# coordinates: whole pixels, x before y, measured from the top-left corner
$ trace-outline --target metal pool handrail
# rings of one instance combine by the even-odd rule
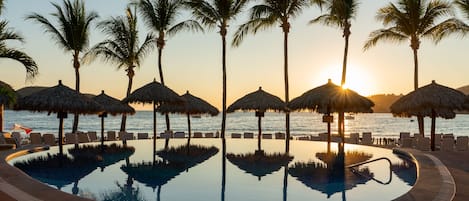
[[[392,163],[390,159],[386,157],[381,157],[379,158],[367,161],[361,162],[346,166],[347,168],[351,169],[353,173],[357,174],[364,177],[368,177],[364,175],[363,175],[356,171],[353,170],[355,170],[354,168],[362,165],[374,162],[381,160],[385,160],[389,162],[389,179],[387,182],[383,182],[374,178],[375,177],[370,177],[370,179],[374,180],[374,181],[383,185],[386,185],[391,183],[392,179]]]

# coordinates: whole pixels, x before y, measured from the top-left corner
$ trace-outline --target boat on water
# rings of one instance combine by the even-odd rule
[[[354,114],[347,114],[346,116],[345,114],[345,119],[348,120],[353,120],[356,118],[352,115]]]

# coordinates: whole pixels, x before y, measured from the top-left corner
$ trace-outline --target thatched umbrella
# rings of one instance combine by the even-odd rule
[[[57,118],[59,118],[59,151],[61,155],[63,152],[63,146],[62,148],[63,140],[63,119],[67,117],[67,113],[94,114],[96,114],[102,111],[101,106],[90,98],[89,98],[62,84],[61,80],[59,80],[59,84],[56,86],[48,88],[19,99],[14,109],[21,110],[28,110],[38,112],[57,113]]]
[[[455,117],[455,113],[454,110],[464,110],[467,103],[467,97],[460,91],[438,84],[433,80],[432,83],[428,85],[419,88],[402,97],[392,104],[390,108],[394,116],[404,117],[417,116],[425,117],[426,116],[431,117],[432,121],[431,128],[431,148],[433,152],[435,149],[435,121],[436,117],[441,117],[447,119],[451,119]]]
[[[209,114],[213,116],[217,115],[220,111],[215,107],[201,98],[194,96],[187,91],[186,94],[182,95],[181,98],[185,100],[184,104],[177,104],[179,105],[171,104],[164,104],[160,105],[157,109],[159,112],[164,114],[171,113],[177,113],[186,114],[187,118],[189,137],[188,141],[190,141],[191,135],[191,130],[190,115],[203,114]]]
[[[287,153],[282,154],[280,153],[269,154],[263,153],[257,153],[237,154],[229,153],[225,156],[230,162],[246,172],[258,177],[258,181],[262,177],[272,173],[273,172],[277,171],[282,167],[286,166],[292,159],[293,161],[293,156],[291,156]]]
[[[154,81],[139,88],[134,91],[128,96],[124,98],[123,102],[128,103],[152,103],[153,105],[153,155],[155,155],[156,147],[156,111],[157,105],[164,104],[162,103],[182,104],[184,101],[179,95],[169,88],[159,83],[154,80]]]
[[[0,132],[3,132],[4,125],[3,124],[3,115],[4,107],[12,105],[16,100],[16,94],[14,89],[8,84],[4,82],[0,81]]]
[[[119,100],[109,96],[104,93],[104,90],[102,90],[101,94],[98,95],[93,97],[92,99],[102,106],[103,112],[98,116],[101,117],[101,146],[105,145],[104,144],[104,118],[108,116],[107,115],[108,113],[114,116],[118,114],[135,114],[135,110],[130,106],[127,104],[123,103]]]
[[[290,101],[289,106],[290,110],[302,110],[307,109],[324,114],[323,121],[328,123],[328,141],[330,144],[330,135],[331,137],[330,125],[333,120],[330,114],[336,112],[342,113],[342,118],[344,112],[361,113],[369,113],[373,112],[371,108],[375,105],[373,102],[367,98],[360,95],[354,91],[349,89],[345,89],[335,84],[329,79],[327,84],[317,87],[306,92],[300,96]],[[343,119],[339,118],[339,133],[342,138],[342,142],[344,139],[344,132]]]
[[[235,112],[236,110],[240,110],[247,111],[254,110],[257,118],[258,116],[258,151],[261,151],[261,119],[264,115],[265,111],[269,110],[278,111],[286,111],[287,109],[284,101],[283,101],[278,97],[266,92],[260,87],[257,91],[250,93],[237,100],[227,108],[227,112]]]

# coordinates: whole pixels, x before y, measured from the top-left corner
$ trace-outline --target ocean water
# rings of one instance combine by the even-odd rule
[[[357,132],[372,132],[374,137],[392,137],[397,138],[400,132],[405,132],[418,133],[418,128],[416,118],[400,118],[394,117],[389,113],[372,113],[370,114],[354,114],[354,119],[345,121],[345,130],[346,134]],[[6,110],[4,114],[4,131],[10,131],[11,127],[16,123],[33,129],[33,132],[50,133],[57,134],[59,122],[55,114],[39,113],[35,113],[27,111],[16,111]],[[305,112],[296,112],[291,114],[290,129],[293,136],[316,134],[327,131],[327,125],[322,122],[322,115],[317,113]],[[257,133],[258,125],[258,120],[255,116],[254,112],[236,112],[227,114],[226,130],[226,134],[249,132]],[[438,118],[436,121],[436,133],[452,133],[456,136],[465,136],[469,135],[469,114],[458,114],[455,119],[444,119]],[[151,111],[137,111],[135,115],[128,116],[126,127],[127,132],[144,132],[153,133],[153,115]],[[221,130],[221,114],[213,117],[209,116],[201,116],[201,118],[191,118],[191,128],[192,132],[216,132]],[[285,115],[281,113],[266,112],[264,118],[262,118],[262,127],[263,133],[285,132]],[[96,115],[80,115],[79,130],[84,131],[100,131],[101,119]],[[187,115],[170,114],[171,130],[176,131],[183,131],[187,132]],[[105,130],[113,130],[118,131],[120,128],[121,116],[109,116],[105,120]],[[159,133],[166,130],[164,116],[157,114],[157,132]],[[73,115],[69,114],[68,117],[64,122],[64,132],[71,132],[73,119]],[[425,135],[430,134],[430,118],[425,118]],[[334,122],[331,127],[333,133],[337,133],[337,116],[334,116]]]

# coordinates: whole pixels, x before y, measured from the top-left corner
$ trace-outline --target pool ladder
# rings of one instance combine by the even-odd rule
[[[392,179],[392,163],[390,159],[386,157],[381,157],[379,158],[367,161],[361,162],[346,166],[347,168],[351,169],[352,172],[359,175],[363,177],[367,177],[374,181],[383,185],[387,185],[387,184],[391,183]],[[379,161],[381,160],[387,160],[385,161],[389,162],[389,180],[386,182],[384,182],[374,178],[372,175],[372,177],[365,175],[361,174],[357,171],[355,169],[356,167],[374,162]]]

